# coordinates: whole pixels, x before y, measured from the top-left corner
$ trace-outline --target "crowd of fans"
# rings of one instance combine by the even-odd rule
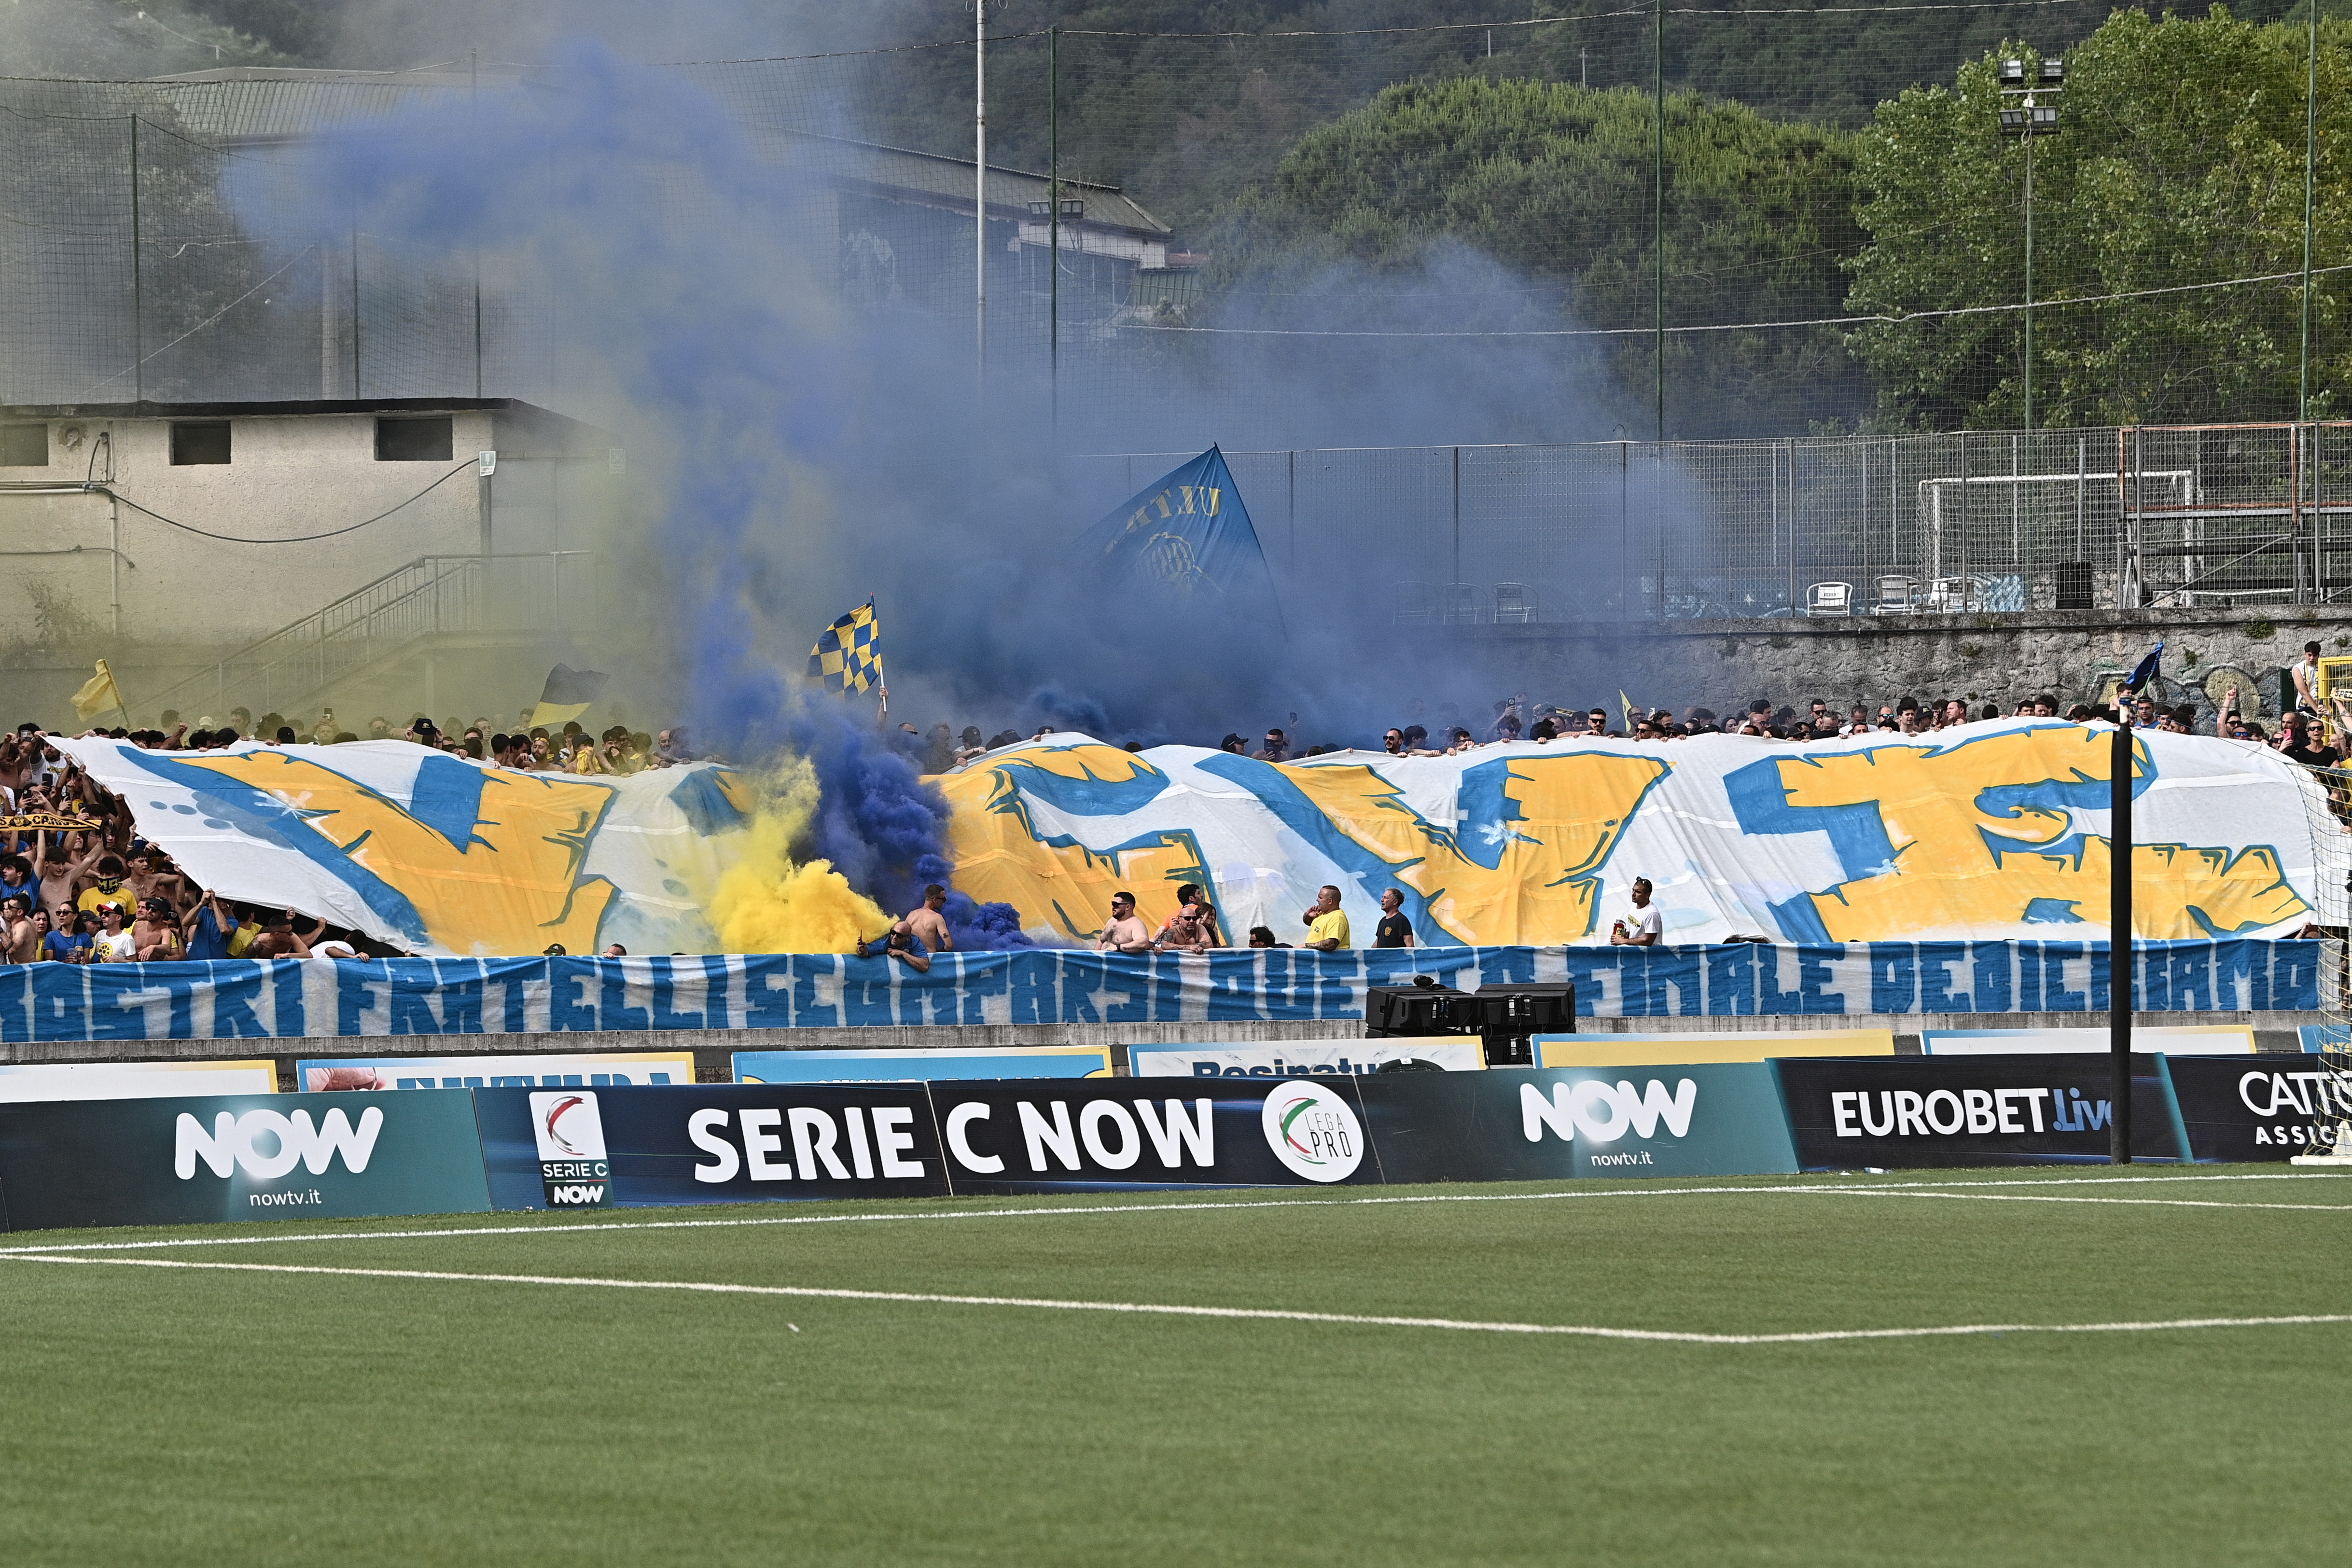
[[[128,807],[61,751],[34,725],[0,740],[0,962],[102,963],[241,957],[361,958],[389,953],[353,933],[281,909],[224,899],[184,873],[165,852],[137,836]]]
[[[332,708],[323,709],[317,721],[297,724],[272,711],[257,721],[241,706],[221,722],[204,715],[191,727],[175,710],[163,713],[159,727],[91,729],[83,734],[125,740],[147,749],[167,751],[223,749],[249,740],[274,747],[346,744],[362,740],[401,740],[523,771],[564,772],[579,775],[622,776],[695,760],[683,728],[666,729],[654,736],[616,724],[593,735],[575,720],[552,727],[530,724],[530,710],[523,710],[513,731],[499,731],[487,716],[468,724],[453,716],[442,726],[419,710],[398,731],[381,715],[367,720],[365,736],[340,727]],[[20,734],[38,727],[20,725]]]

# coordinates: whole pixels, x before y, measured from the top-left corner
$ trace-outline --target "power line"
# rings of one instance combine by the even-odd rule
[[[1653,335],[1656,328],[1423,330],[1230,328],[1131,322],[1117,324],[1124,329],[1221,335],[1333,338],[1418,339],[1596,338]],[[1664,332],[1685,334],[1832,326],[1892,325],[1949,318],[2023,311],[2023,304],[2001,304],[1890,314],[1852,315],[1828,318],[1666,327]],[[2298,271],[2035,302],[2034,308],[2043,310],[2300,279],[2304,274]],[[2312,269],[2313,277],[2352,270],[2352,263]]]
[[[454,477],[477,465],[470,459],[450,470],[420,491],[372,517],[341,528],[312,535],[281,538],[249,538],[215,533],[191,526],[153,510],[100,483],[87,486],[168,526],[216,541],[253,545],[271,545],[312,542],[354,531],[378,522],[421,499]]]

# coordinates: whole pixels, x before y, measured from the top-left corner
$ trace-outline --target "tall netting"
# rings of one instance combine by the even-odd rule
[[[2082,527],[2081,560],[2111,571],[2065,476],[2116,464],[2066,449],[2114,426],[2327,422],[2352,372],[2352,256],[2342,222],[2352,169],[2318,159],[2305,298],[2305,34],[2299,26],[2109,13],[2093,0],[2006,5],[1654,10],[1589,3],[1541,19],[1479,16],[1472,5],[1258,7],[1247,31],[1120,32],[1120,8],[1015,0],[988,46],[986,211],[974,214],[975,43],[966,37],[824,56],[636,67],[720,107],[762,160],[805,175],[789,211],[740,216],[832,256],[820,274],[845,309],[911,312],[952,351],[980,351],[1008,383],[1049,384],[1065,451],[1134,451],[1143,432],[1171,448],[1643,441],[1678,442],[1693,476],[1756,465],[1801,516],[1822,496],[1859,519],[1903,453],[1804,447],[1807,439],[2019,429],[2013,465],[1988,445],[1934,507],[1960,558],[2024,569],[2037,528]],[[130,83],[0,79],[0,402],[500,394],[561,399],[564,308],[500,266],[372,229],[361,212],[310,211],[267,246],[237,221],[237,183],[326,131],[420,111],[457,121],[495,95],[597,94],[612,73],[560,66],[373,75],[257,68]],[[2284,554],[2314,591],[2336,570],[2333,536],[2258,541],[2255,508],[2168,496],[2120,526],[2147,533],[2138,592],[2267,591],[2268,555]],[[1998,57],[2067,64],[2051,135],[2004,136]],[[2315,145],[2352,135],[2352,23],[2322,26]],[[2273,507],[2335,527],[2324,497],[2336,437],[2324,434]],[[1917,507],[1897,495],[1887,557],[1836,563],[1938,572],[1899,536]],[[486,144],[478,155],[509,189],[547,178],[530,152]],[[1757,569],[1727,563],[1717,601],[1754,596]],[[1767,439],[1779,453],[1698,448]]]
[[[2320,946],[2319,1009],[2324,1022],[2305,1031],[2305,1049],[2315,1051],[2315,1071],[2282,1077],[2272,1085],[2271,1101],[2285,1136],[2305,1146],[2294,1156],[2296,1163],[2352,1164],[2352,945],[2347,945],[2347,905],[2352,899],[2352,770],[2312,769],[2315,787],[2306,792],[2307,815],[2312,831],[2315,878],[2321,894],[2321,917],[2312,930]],[[2329,725],[2334,743],[2341,749],[2350,738],[2341,716]]]

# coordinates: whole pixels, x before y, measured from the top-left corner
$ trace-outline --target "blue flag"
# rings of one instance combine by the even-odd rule
[[[2166,644],[2160,640],[2137,666],[2123,684],[2123,688],[2135,694],[2144,692],[2159,673],[2160,656]]]
[[[1252,598],[1263,592],[1271,600],[1273,584],[1257,535],[1220,450],[1215,446],[1161,477],[1101,520],[1081,541],[1081,553],[1118,577],[1140,585],[1156,585],[1181,602]]]

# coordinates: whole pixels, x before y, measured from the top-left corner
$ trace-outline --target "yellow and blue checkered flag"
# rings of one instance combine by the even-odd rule
[[[811,652],[807,674],[809,680],[821,682],[826,690],[844,694],[863,693],[880,680],[879,627],[874,601],[871,598],[863,605],[839,617],[821,634]]]

